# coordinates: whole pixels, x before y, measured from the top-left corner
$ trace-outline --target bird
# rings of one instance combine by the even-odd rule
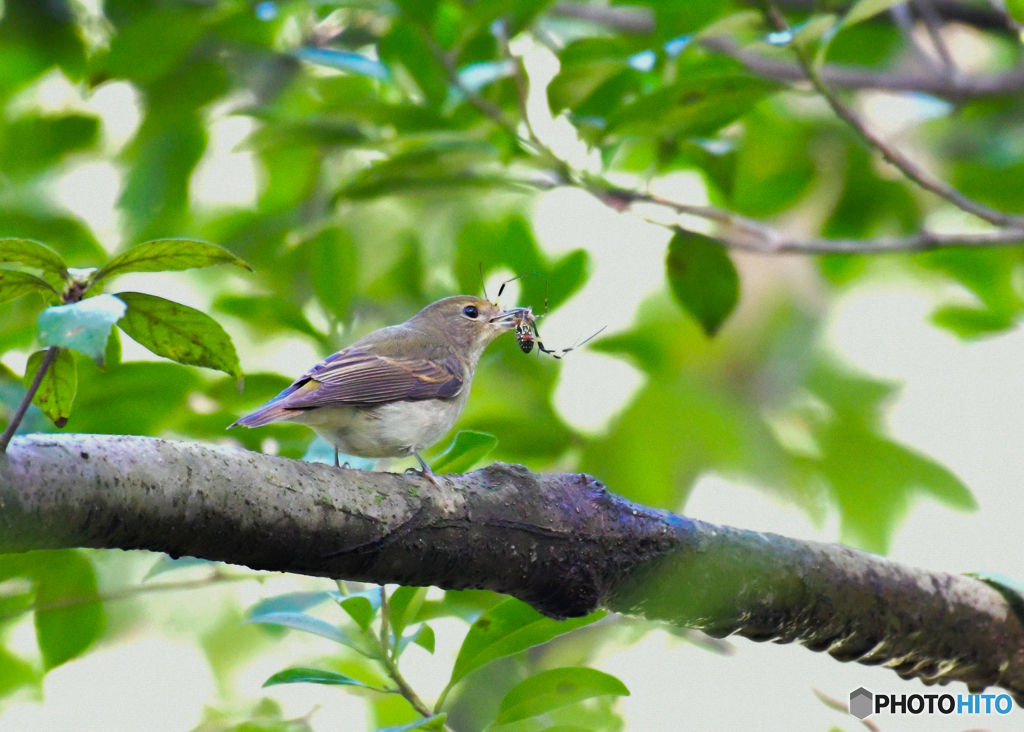
[[[460,295],[445,298],[428,305],[403,324],[380,328],[319,362],[267,403],[229,425],[253,428],[284,421],[306,425],[335,448],[335,466],[340,452],[364,458],[417,457],[423,477],[438,482],[419,452],[437,443],[452,428],[467,403],[475,370],[483,351],[500,335],[514,328],[524,309],[502,310],[497,304],[475,296]]]

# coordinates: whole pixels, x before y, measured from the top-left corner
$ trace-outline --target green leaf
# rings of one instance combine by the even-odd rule
[[[158,559],[143,578],[142,581],[144,582],[156,576],[169,572],[185,569],[190,569],[199,566],[208,568],[216,566],[216,563],[209,560],[193,557],[186,556],[173,558],[165,554]]]
[[[55,274],[62,278],[67,278],[67,268],[62,258],[50,248],[34,240],[21,238],[0,238],[0,262],[11,262],[38,269]]]
[[[371,598],[362,594],[355,595],[342,598],[339,603],[342,608],[363,630],[367,630],[377,610],[380,606],[379,590],[372,591],[377,596],[376,605]]]
[[[888,10],[897,5],[901,4],[904,0],[857,0],[850,8],[844,17],[842,22],[844,26],[849,26],[863,21]]]
[[[16,271],[0,270],[0,303],[9,301],[32,292],[41,291],[46,295],[59,295],[49,283],[31,274]]]
[[[78,380],[77,373],[77,363],[72,353],[65,349],[60,349],[56,358],[45,374],[35,395],[33,401],[57,427],[62,427],[67,423],[77,391]],[[34,379],[44,358],[45,351],[39,351],[31,355],[26,366],[25,385],[27,389]]]
[[[509,691],[502,701],[495,724],[500,725],[544,714],[560,707],[598,696],[607,695],[629,696],[629,692],[623,683],[615,677],[594,669],[583,667],[567,667],[544,671],[528,678]]]
[[[96,577],[90,562],[79,552],[71,549],[33,553],[35,565],[33,575],[37,606],[35,621],[37,636],[46,669],[50,670],[81,654],[98,639],[105,625],[102,603],[96,598],[97,590]]]
[[[248,616],[252,617],[283,612],[294,612],[298,613],[319,605],[337,597],[337,592],[295,592],[274,596],[261,600],[248,611]]]
[[[93,147],[98,139],[99,121],[97,117],[79,114],[45,115],[29,113],[5,124],[0,137],[0,168],[7,179],[25,179],[54,167],[69,154]]]
[[[935,311],[932,316],[932,321],[937,325],[952,331],[961,338],[968,339],[992,334],[1009,329],[1016,321],[1013,313],[1002,312],[969,307],[955,306],[946,306]]]
[[[206,314],[187,306],[147,294],[128,292],[117,295],[127,306],[127,311],[118,326],[135,340],[156,354],[187,365],[201,366],[222,371],[235,377],[240,391],[243,378],[235,349],[229,337],[220,325]]]
[[[396,638],[400,638],[404,629],[414,621],[426,597],[428,587],[407,587],[403,586],[394,591],[391,596],[389,602],[391,628]]]
[[[419,729],[428,729],[439,730],[443,729],[443,724],[446,717],[446,713],[442,713],[420,719],[407,724],[378,729],[374,732],[408,732]]]
[[[522,601],[512,598],[499,604],[480,617],[472,626],[463,643],[456,661],[448,687],[452,686],[471,672],[496,659],[512,655],[599,620],[606,615],[602,610],[584,617],[558,621],[545,617]]]
[[[0,646],[0,698],[25,685],[38,683],[37,675],[31,664],[11,654],[4,648]]]
[[[1024,0],[1007,0],[1006,3],[1008,10],[1013,19],[1020,23],[1024,23]]]
[[[246,622],[273,625],[291,628],[323,637],[350,648],[364,655],[372,655],[365,645],[339,628],[313,616],[299,612],[269,612],[250,616]]]
[[[498,442],[496,437],[487,433],[464,430],[458,432],[451,444],[446,450],[433,461],[432,469],[437,473],[464,473],[485,458],[496,446]]]
[[[47,308],[39,315],[38,336],[41,343],[74,350],[86,355],[99,365],[103,364],[109,337],[114,324],[125,315],[126,304],[115,296],[103,294],[75,303]]]
[[[357,250],[351,236],[340,228],[331,228],[322,232],[309,243],[309,270],[313,286],[319,300],[324,307],[344,322],[349,319],[351,302],[357,286],[358,260]]]
[[[321,670],[309,668],[297,667],[284,670],[273,675],[263,684],[264,688],[275,685],[299,683],[312,683],[328,685],[354,686],[372,689],[377,689],[377,687],[364,683],[344,674],[327,670]]]
[[[253,271],[249,265],[228,251],[218,246],[201,241],[186,239],[160,239],[140,244],[111,260],[93,276],[93,282],[128,272],[144,272],[177,271],[223,264],[232,264]]]
[[[435,649],[435,636],[434,632],[430,626],[424,623],[419,626],[415,631],[398,637],[395,647],[395,658],[399,657],[409,645],[414,644],[421,646],[430,653],[433,654]]]
[[[670,242],[667,260],[667,273],[672,293],[681,306],[698,320],[709,337],[713,336],[736,305],[739,293],[739,278],[734,266],[723,246],[711,238],[698,234],[677,231]]]

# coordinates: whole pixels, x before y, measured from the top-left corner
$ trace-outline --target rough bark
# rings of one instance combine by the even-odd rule
[[[0,552],[76,547],[145,549],[233,563],[256,568],[371,582],[487,589],[514,595],[553,617],[578,616],[599,607],[702,630],[719,637],[734,633],[759,641],[798,642],[841,660],[891,666],[901,676],[931,683],[966,682],[972,691],[999,685],[1024,702],[1024,625],[997,590],[969,577],[921,571],[839,545],[809,542],[712,525],[634,504],[608,492],[597,480],[582,474],[533,474],[521,466],[500,464],[466,475],[440,476],[440,487],[418,477],[347,470],[222,448],[137,437],[90,435],[42,435],[15,439],[0,466]]]

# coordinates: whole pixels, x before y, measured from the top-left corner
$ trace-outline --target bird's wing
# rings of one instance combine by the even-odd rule
[[[277,406],[286,409],[306,409],[316,407],[350,405],[368,405],[397,400],[414,399],[449,398],[458,395],[463,386],[463,368],[455,356],[448,356],[439,361],[420,359],[401,359],[373,354],[350,348],[334,354],[315,366],[274,400]]]

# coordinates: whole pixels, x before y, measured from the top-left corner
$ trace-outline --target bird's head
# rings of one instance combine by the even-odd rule
[[[421,328],[425,326],[443,333],[462,352],[477,358],[494,339],[515,326],[516,316],[522,313],[523,309],[515,308],[507,311],[480,297],[460,295],[446,298],[435,302],[420,311],[410,322]]]

